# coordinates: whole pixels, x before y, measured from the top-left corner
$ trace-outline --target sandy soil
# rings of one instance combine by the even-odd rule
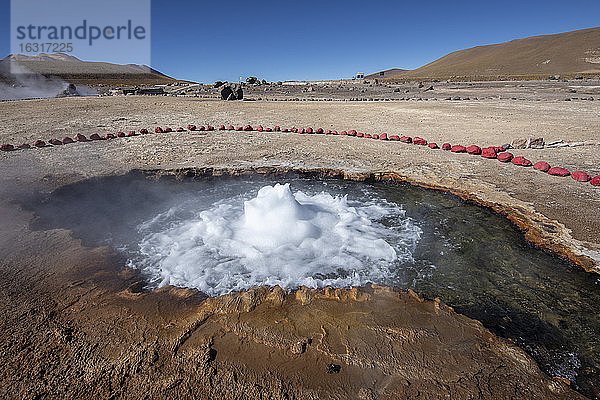
[[[110,248],[85,249],[66,231],[31,231],[29,224],[34,216],[20,209],[13,200],[94,176],[124,173],[132,169],[178,169],[207,167],[249,169],[262,167],[342,169],[350,177],[391,173],[398,179],[448,189],[496,208],[530,231],[529,238],[593,267],[594,261],[581,255],[596,257],[600,247],[600,225],[595,217],[600,205],[599,188],[493,160],[400,143],[336,136],[217,131],[208,133],[170,133],[0,153],[0,213],[3,223],[0,229],[2,303],[0,350],[3,395],[21,397],[131,397],[177,395],[195,397],[229,396],[236,391],[249,398],[411,398],[419,395],[434,399],[449,393],[456,397],[509,398],[573,398],[577,395],[559,382],[544,375],[524,352],[493,336],[479,324],[457,315],[442,305],[422,301],[412,295],[367,288],[357,292],[279,294],[262,290],[208,301],[196,293],[169,288],[157,292],[139,293],[136,273],[121,270],[119,257]],[[505,100],[446,102],[403,102],[399,103],[247,102],[228,103],[183,97],[108,97],[39,100],[0,103],[0,143],[15,143],[76,134],[104,133],[155,126],[184,126],[188,123],[312,127],[406,134],[440,142],[497,146],[519,137],[543,137],[547,140],[597,141],[600,122],[600,102],[553,101],[535,102]],[[600,174],[600,145],[555,149],[517,150],[513,153],[594,174]],[[325,374],[326,364],[341,364],[341,373]]]

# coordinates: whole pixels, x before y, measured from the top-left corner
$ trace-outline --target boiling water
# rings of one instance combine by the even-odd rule
[[[218,295],[262,285],[278,285],[287,289],[304,285],[310,287],[335,286],[339,287],[358,286],[371,282],[382,282],[389,276],[399,263],[410,262],[421,231],[397,204],[385,202],[376,203],[371,199],[365,202],[350,200],[344,195],[335,195],[322,191],[310,195],[299,191],[293,194],[289,184],[260,187],[254,198],[243,200],[255,194],[255,190],[218,201],[207,208],[193,200],[172,207],[140,225],[139,253],[130,259],[129,266],[143,270],[159,286],[169,284],[196,288],[210,295]],[[396,220],[392,226],[385,226],[380,221],[385,218]]]
[[[40,218],[41,228],[60,227],[70,229],[88,245],[109,244],[121,251],[129,265],[142,271],[150,288],[168,284],[198,288],[211,296],[265,284],[293,288],[303,284],[311,287],[363,285],[368,282],[413,289],[428,298],[439,297],[458,312],[479,320],[496,334],[513,340],[531,354],[546,372],[571,379],[577,389],[591,396],[599,391],[600,343],[597,334],[600,330],[600,281],[597,275],[586,273],[553,255],[531,246],[507,220],[482,207],[466,203],[451,195],[404,185],[293,178],[268,178],[188,180],[182,182],[171,179],[149,180],[139,174],[93,180],[63,188],[42,201],[30,205]]]

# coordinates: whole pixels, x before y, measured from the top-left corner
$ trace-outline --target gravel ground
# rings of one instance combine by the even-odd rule
[[[485,101],[502,99],[506,100],[523,101],[591,101],[600,100],[600,80],[596,79],[552,81],[548,80],[523,81],[441,82],[407,82],[401,83],[377,82],[373,79],[350,81],[296,82],[286,82],[281,84],[257,85],[244,85],[244,97],[253,100],[271,100],[275,99],[287,101],[346,101],[350,100],[375,101],[461,101],[471,100]],[[222,88],[215,88],[211,85],[195,84],[196,85],[177,84],[165,87],[165,91],[172,95],[193,96],[203,98],[217,98]],[[109,88],[102,88],[102,92],[110,93]]]

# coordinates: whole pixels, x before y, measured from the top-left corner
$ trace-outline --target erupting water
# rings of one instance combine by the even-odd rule
[[[289,184],[262,187],[255,198],[243,202],[237,197],[218,202],[212,208],[199,212],[195,217],[165,228],[165,222],[175,213],[173,209],[141,225],[140,229],[145,235],[140,244],[142,258],[130,261],[131,266],[143,269],[161,285],[170,284],[197,288],[210,295],[217,295],[261,285],[278,285],[284,288],[291,288],[303,285],[310,287],[339,286],[357,286],[373,281],[381,281],[396,260],[410,260],[421,231],[406,218],[402,209],[394,204],[385,202],[351,206],[346,197],[336,197],[324,192],[311,196],[300,192],[292,193]],[[389,228],[376,221],[392,216],[398,220],[394,228]]]
[[[404,185],[286,177],[297,192],[266,177],[175,180],[167,178],[149,180],[137,174],[86,181],[65,187],[35,205],[34,209],[44,229],[67,228],[89,246],[109,245],[118,248],[131,266],[143,270],[149,287],[169,284],[197,288],[212,296],[260,285],[279,285],[286,288],[300,286],[352,286],[372,282],[404,289],[410,288],[429,298],[438,297],[458,312],[479,320],[494,332],[517,343],[532,355],[547,373],[569,379],[585,391],[600,387],[600,321],[589,316],[600,314],[599,279],[564,261],[525,242],[522,234],[505,219],[487,209],[463,202],[454,196]]]

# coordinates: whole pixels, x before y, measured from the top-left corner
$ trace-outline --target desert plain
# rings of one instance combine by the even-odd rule
[[[278,288],[260,288],[211,299],[194,290],[169,286],[147,291],[138,272],[125,268],[117,251],[109,247],[87,247],[67,229],[36,229],[34,213],[22,206],[24,199],[84,180],[140,170],[152,175],[198,176],[228,174],[299,172],[340,176],[349,179],[391,179],[450,192],[503,213],[521,229],[528,240],[594,273],[600,261],[600,187],[491,159],[399,142],[332,135],[214,130],[161,133],[0,153],[0,286],[0,330],[1,396],[9,398],[262,398],[266,399],[485,398],[584,398],[564,380],[543,373],[530,356],[513,343],[493,335],[480,323],[458,314],[438,300],[425,300],[417,294],[376,286],[362,288],[284,291]],[[546,143],[562,140],[567,146],[508,150],[514,154],[596,176],[600,173],[600,102],[593,84],[583,96],[569,90],[579,82],[547,82],[534,91],[529,83],[457,85],[386,101],[364,100],[377,97],[364,91],[359,102],[351,91],[334,101],[323,101],[300,88],[283,102],[280,94],[247,93],[253,101],[228,102],[194,96],[112,96],[0,102],[0,142],[17,144],[66,136],[114,133],[120,131],[199,125],[307,127],[426,138],[429,142],[496,147],[520,138],[543,138]],[[598,397],[600,388],[590,390]]]

